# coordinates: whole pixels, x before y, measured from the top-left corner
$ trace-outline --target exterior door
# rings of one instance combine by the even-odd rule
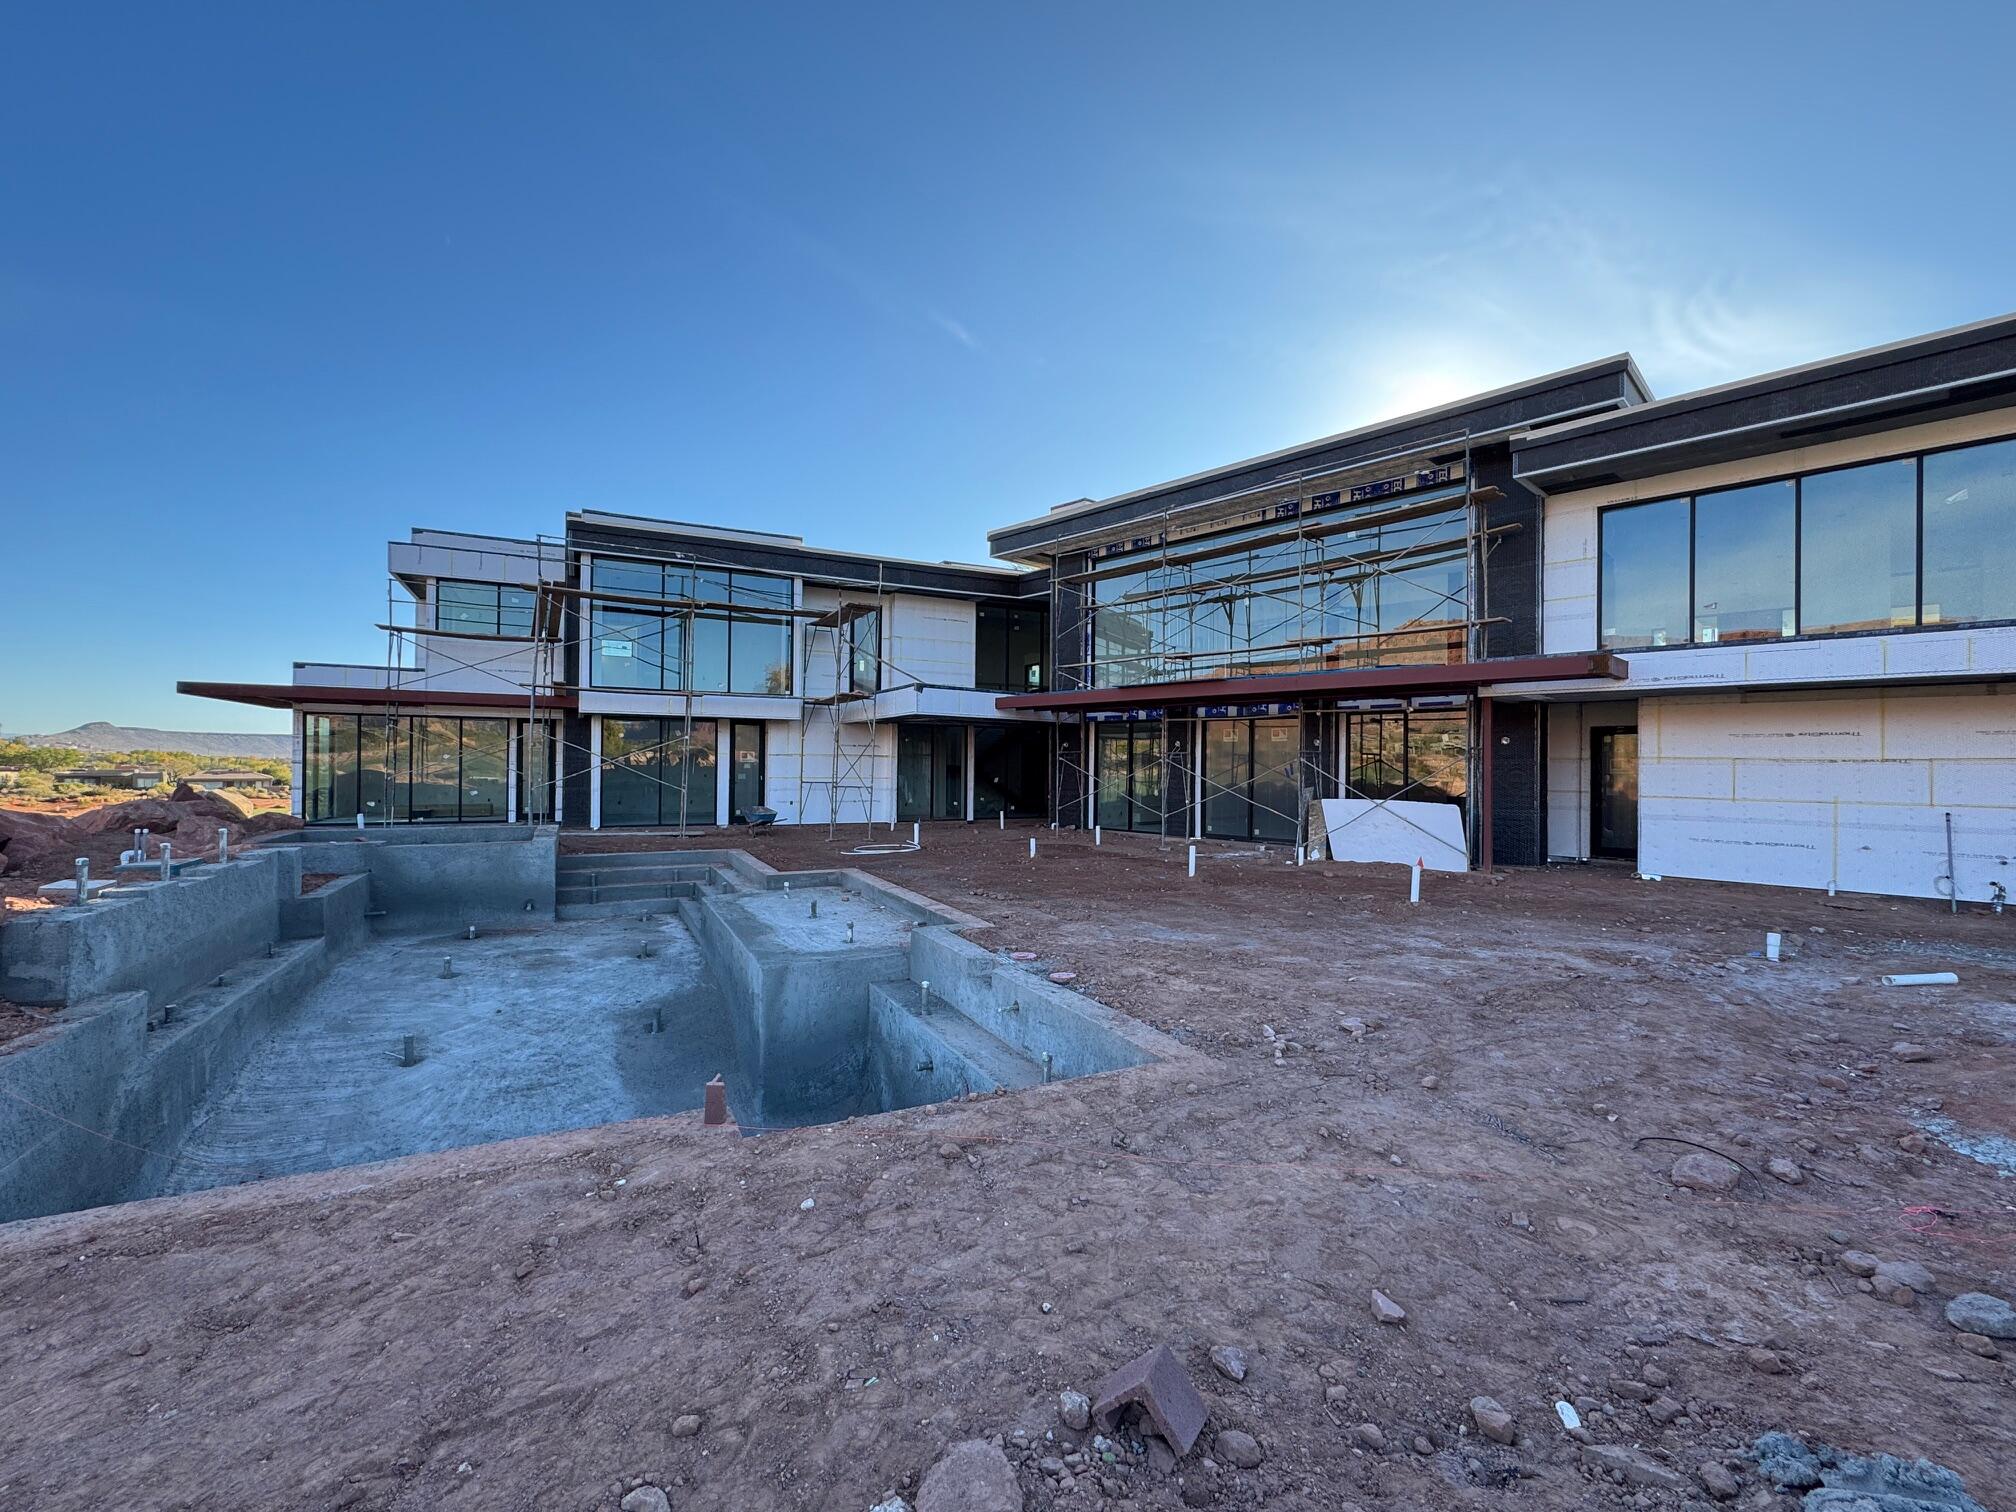
[[[1638,852],[1638,766],[1637,729],[1633,728],[1601,728],[1591,731],[1591,856],[1634,860]]]
[[[897,809],[898,819],[956,820],[965,818],[966,725],[937,726],[902,724],[898,728]]]
[[[758,721],[736,721],[731,725],[730,823],[747,822],[745,816],[749,810],[763,806],[764,784],[765,730]]]

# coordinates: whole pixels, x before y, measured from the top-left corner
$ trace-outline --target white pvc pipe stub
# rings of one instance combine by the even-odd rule
[[[1958,985],[1957,973],[1951,972],[1891,974],[1880,977],[1884,986],[1909,986]]]

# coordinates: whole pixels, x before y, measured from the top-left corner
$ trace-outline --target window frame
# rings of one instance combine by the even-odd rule
[[[578,629],[578,655],[586,687],[597,691],[639,694],[731,694],[735,689],[734,629],[738,622],[780,628],[783,654],[765,668],[783,668],[785,687],[738,693],[734,696],[786,698],[796,696],[798,677],[794,612],[798,603],[798,579],[793,575],[753,569],[695,568],[689,564],[658,562],[615,554],[595,554],[590,564],[585,613]],[[598,642],[604,639],[594,628],[605,614],[657,621],[659,648],[655,686],[608,684],[597,681]],[[663,592],[657,596],[618,588],[605,589],[612,601],[598,598],[594,576],[604,567],[657,570]],[[699,685],[701,624],[721,625],[720,687]],[[681,573],[687,596],[725,605],[719,610],[670,610],[622,600],[671,597],[669,577]],[[780,585],[781,598],[737,599],[737,578]],[[719,592],[698,581],[702,576],[719,578]],[[677,642],[677,656],[664,654],[667,643]]]
[[[536,590],[519,585],[465,579],[435,578],[431,598],[434,632],[441,634],[467,633],[488,634],[518,639],[532,640],[537,599]],[[444,626],[442,612],[449,602],[444,596],[444,589],[479,589],[488,595],[488,603],[456,601],[455,608],[477,610],[480,617],[454,622],[454,629]],[[524,634],[504,628],[507,615],[524,615]],[[530,602],[506,607],[502,599],[507,591],[524,595]],[[480,613],[487,609],[487,626]]]
[[[1820,467],[1771,474],[1713,487],[1613,502],[1597,507],[1595,614],[1594,638],[1598,648],[1633,655],[1682,649],[1753,648],[1762,645],[1839,640],[1929,631],[2016,626],[2016,616],[1978,620],[1944,620],[1929,624],[1924,619],[1925,571],[1925,463],[1928,458],[2016,441],[2016,430],[1937,446],[1908,448]],[[1911,624],[1852,630],[1806,630],[1804,620],[1804,479],[1901,460],[1913,462],[1915,495],[1913,533],[1916,597]],[[1696,500],[1700,495],[1783,482],[1793,483],[1793,609],[1795,634],[1758,640],[1714,642],[1695,639],[1693,617],[1696,586]],[[1659,646],[1637,645],[1601,646],[1605,601],[1602,567],[1602,534],[1606,516],[1613,511],[1672,500],[1685,499],[1688,509],[1687,601],[1689,606],[1688,637]]]
[[[1051,622],[1048,603],[1019,602],[976,602],[973,687],[977,691],[1013,694],[1040,691],[1050,685],[1053,653]],[[1014,619],[1017,614],[1033,615],[1039,623],[1036,636],[1038,681],[1034,684],[1018,683],[1013,678],[1015,662],[1015,634]],[[980,616],[990,612],[1000,615],[1000,657],[997,665],[983,669],[980,658],[981,650]],[[1090,606],[1087,615],[1088,626],[1094,622],[1096,606]]]

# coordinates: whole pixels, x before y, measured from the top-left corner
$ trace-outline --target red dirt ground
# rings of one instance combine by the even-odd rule
[[[1202,1059],[740,1141],[657,1119],[1,1228],[0,1505],[16,1508],[612,1508],[634,1478],[665,1486],[676,1509],[859,1511],[916,1480],[950,1442],[1025,1430],[1037,1447],[1015,1457],[1029,1508],[1679,1508],[1706,1503],[1696,1466],[1727,1458],[1745,1484],[1736,1506],[1790,1510],[1735,1456],[1765,1429],[1947,1463],[1990,1508],[2016,1500],[2016,1368],[1963,1350],[1938,1311],[1947,1294],[2016,1287],[2016,1185],[1934,1140],[1918,1154],[1913,1123],[1941,1115],[1972,1134],[2015,1131],[2016,916],[1571,869],[1431,877],[1417,909],[1397,868],[1283,866],[1280,854],[1210,857],[1194,882],[1152,841],[1051,835],[938,827],[918,854],[854,863],[991,921],[984,944],[1036,951],[1085,991],[1183,1039]],[[1121,1463],[1060,1483],[1040,1469],[1057,1399],[1161,1341],[1176,1347],[1212,1409],[1204,1440],[1173,1472]],[[1573,1397],[1595,1443],[1641,1447],[1685,1489],[1619,1487],[1590,1475],[1553,1411]],[[1908,1306],[1877,1300],[1837,1258],[1847,1248],[1926,1265],[1939,1293]],[[1754,1171],[1721,1198],[1674,1187],[1675,1138],[1718,1147]],[[779,868],[848,863],[816,832],[736,837]],[[1517,1419],[1516,1449],[1480,1442],[1468,1405],[1490,1394]],[[1231,1426],[1260,1440],[1258,1469],[1205,1463],[1214,1433]],[[1960,988],[1881,989],[1878,973],[1951,967]],[[1213,1344],[1252,1351],[1243,1385],[1212,1371]],[[664,847],[662,838],[568,835],[565,848]],[[1404,1326],[1373,1321],[1375,1286],[1407,1309]],[[1798,1186],[1761,1174],[1773,1156],[1799,1162]],[[1785,962],[1758,959],[1767,927],[1784,932]],[[1262,1024],[1303,1047],[1276,1063]]]

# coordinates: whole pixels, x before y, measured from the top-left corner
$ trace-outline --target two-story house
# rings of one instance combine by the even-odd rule
[[[296,666],[292,685],[182,684],[183,690],[293,709],[299,741],[296,804],[307,823],[524,821],[694,829],[764,817],[809,824],[1024,816],[1167,836],[1322,845],[1321,804],[1442,805],[1469,865],[1615,860],[1644,873],[1995,901],[2016,863],[2016,320],[2010,316],[1661,401],[1625,354],[1107,499],[1075,501],[989,534],[998,567],[816,549],[793,537],[592,512],[568,514],[561,536],[526,542],[421,530],[393,546],[384,667]]]

